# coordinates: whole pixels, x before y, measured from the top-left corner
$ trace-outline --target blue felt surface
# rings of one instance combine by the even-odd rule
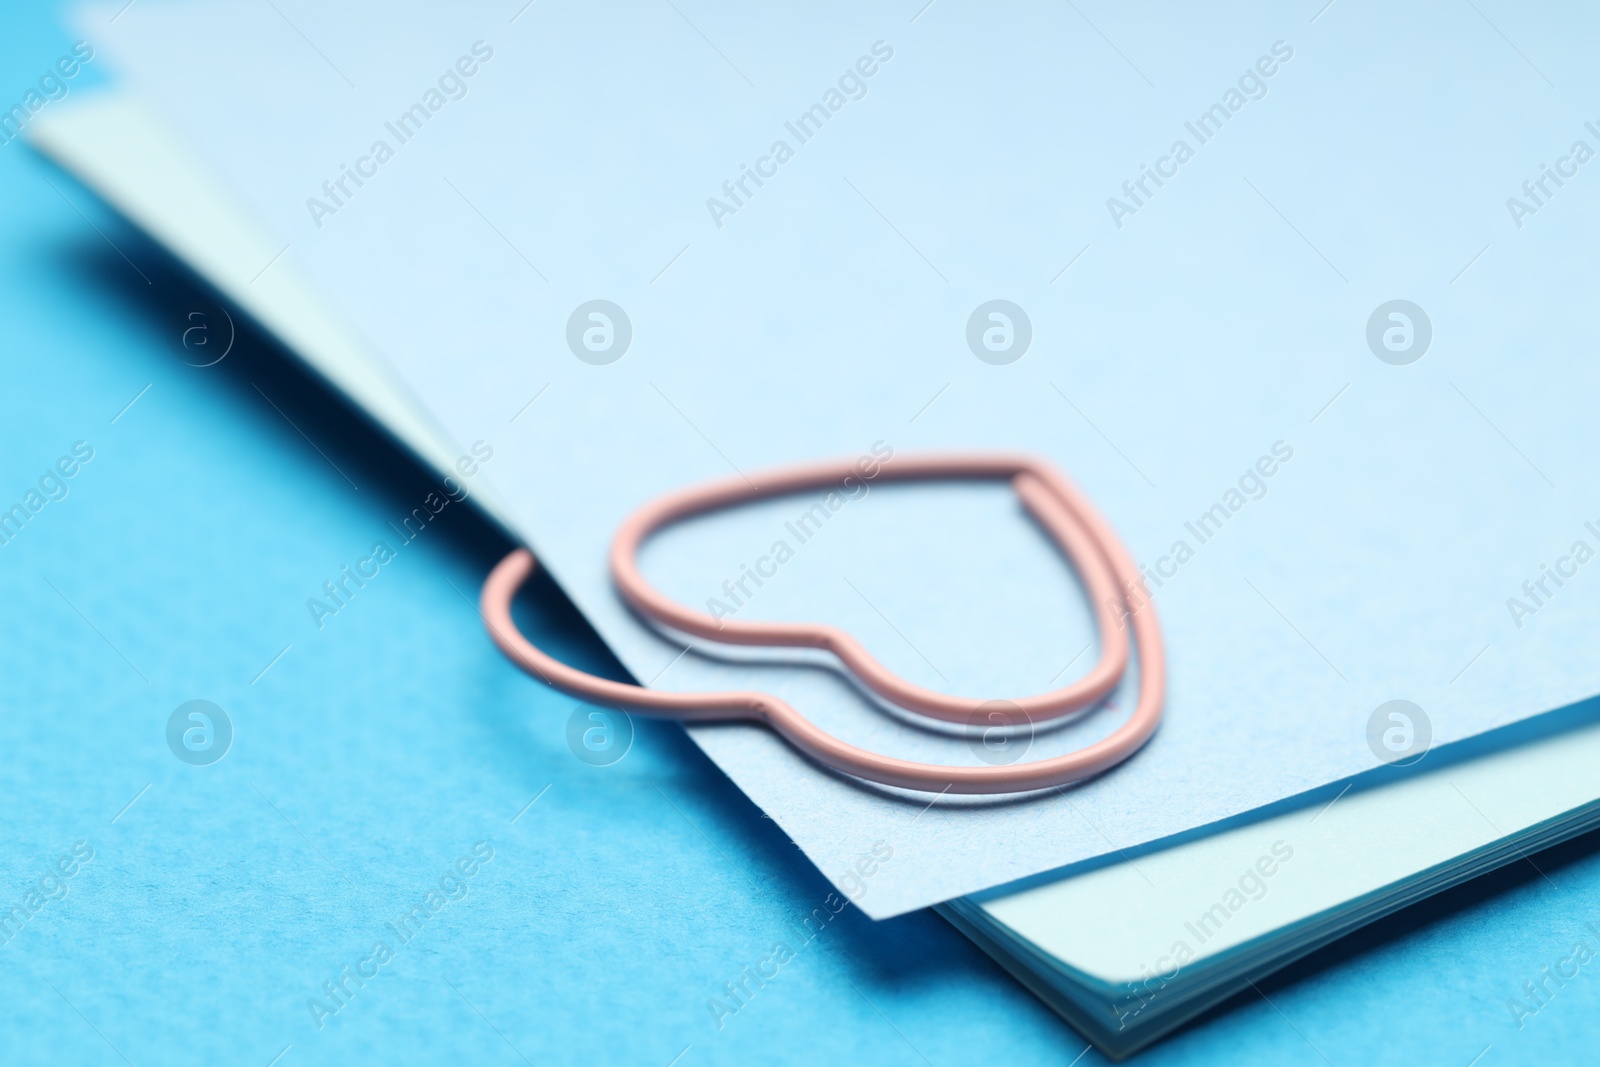
[[[94,851],[0,949],[0,1062],[15,1063],[251,1064],[517,1062],[1072,1064],[1085,1043],[930,912],[874,925],[848,907],[809,935],[803,920],[828,905],[829,886],[676,728],[640,723],[629,755],[606,768],[577,760],[565,739],[571,703],[522,677],[492,649],[468,600],[504,543],[464,508],[449,509],[319,632],[304,603],[431,491],[426,479],[358,416],[329,398],[270,345],[247,333],[221,365],[196,370],[171,355],[169,319],[193,300],[194,284],[66,178],[13,144],[0,148],[0,508],[22,500],[48,465],[83,440],[95,455],[0,553],[1,647],[0,902],[19,903],[79,841]],[[1600,928],[1600,842],[1585,840],[1410,910],[1300,966],[1139,1058],[1148,1064],[1440,1062],[1493,1064],[1591,1058],[1600,1030],[1600,961],[1584,968],[1518,1029],[1505,1002]],[[9,106],[68,44],[52,12],[10,9],[0,20],[0,101]],[[231,751],[214,766],[190,767],[168,750],[165,723],[178,704],[199,697],[223,706],[236,728]],[[607,658],[548,587],[526,603],[527,625],[568,655],[594,666]],[[404,946],[387,929],[481,841],[494,855]],[[382,939],[395,954],[319,1031],[306,1002]],[[781,941],[794,956],[719,1028],[707,1003]]]

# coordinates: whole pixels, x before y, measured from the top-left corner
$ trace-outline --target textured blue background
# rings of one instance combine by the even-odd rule
[[[78,439],[93,445],[96,457],[1,553],[0,902],[19,901],[78,840],[95,855],[0,951],[0,1031],[6,1063],[322,1063],[767,1062],[1091,1064],[1101,1057],[930,912],[876,925],[847,908],[808,942],[801,921],[826,902],[829,886],[675,727],[640,723],[632,752],[610,768],[587,766],[566,747],[569,702],[520,676],[490,647],[468,597],[506,545],[466,508],[452,508],[319,632],[304,601],[427,495],[428,479],[360,416],[333,400],[272,345],[246,332],[223,364],[196,370],[172,356],[170,318],[193,302],[196,284],[67,178],[14,144],[0,148],[0,504],[10,506]],[[1518,1031],[1504,1002],[1600,923],[1600,842],[1591,837],[1409,910],[1270,981],[1140,1058],[1143,1063],[1512,1063],[1591,1058],[1600,1026],[1600,962],[1593,963]],[[305,1001],[372,946],[477,841],[493,843],[495,859],[319,1031]],[[9,106],[68,44],[54,11],[11,8],[0,22],[0,100]],[[235,723],[233,750],[210,768],[181,764],[165,746],[165,720],[181,701],[215,700]],[[548,586],[526,600],[526,625],[567,657],[594,667],[609,658]],[[719,1031],[706,1002],[781,940],[797,955]]]

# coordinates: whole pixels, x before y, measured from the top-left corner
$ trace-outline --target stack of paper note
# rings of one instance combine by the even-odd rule
[[[930,728],[876,705],[825,662],[679,645],[629,612],[609,584],[606,554],[615,525],[652,496],[709,478],[828,456],[965,448],[1031,450],[1070,472],[1131,545],[1165,634],[1171,687],[1161,732],[1128,764],[1075,788],[1008,798],[928,796],[825,774],[760,727],[694,727],[690,734],[859,907],[879,919],[933,904],[1104,1049],[1121,1056],[1349,928],[1593,824],[1600,791],[1583,769],[1600,748],[1585,701],[1600,693],[1600,598],[1586,585],[1599,480],[1573,438],[1597,379],[1580,302],[1592,271],[1579,238],[1597,210],[1579,175],[1600,141],[1550,88],[1543,65],[1576,79],[1589,68],[1570,31],[1521,25],[1534,65],[1470,14],[1450,24],[1394,12],[1377,33],[1356,14],[1195,13],[904,11],[844,5],[796,14],[689,8],[413,10],[363,3],[302,15],[290,5],[152,3],[84,13],[80,33],[118,81],[30,117],[29,137],[445,474],[481,442],[485,507],[538,555],[636,678],[670,690],[769,690],[863,748],[944,764],[1057,755],[1109,734],[1128,713],[1131,691],[1077,722],[1012,738],[998,758],[981,735]],[[903,676],[948,693],[1013,697],[1046,690],[1092,665],[1096,639],[1075,578],[1003,487],[881,487],[839,511],[754,592],[725,593],[813,500],[775,501],[688,524],[647,547],[646,573],[680,602],[840,625]]]

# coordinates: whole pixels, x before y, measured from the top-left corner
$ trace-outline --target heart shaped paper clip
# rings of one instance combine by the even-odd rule
[[[1129,662],[1129,630],[1137,647],[1140,692],[1131,718],[1105,739],[1069,754],[1005,766],[965,767],[911,762],[859,749],[827,733],[777,697],[759,692],[684,693],[661,691],[603,679],[569,667],[538,650],[517,629],[511,615],[511,599],[537,566],[527,549],[513,551],[495,567],[485,582],[480,603],[492,639],[513,662],[562,692],[599,705],[691,722],[750,721],[765,723],[811,759],[843,773],[879,783],[923,791],[980,794],[1022,792],[1074,782],[1105,771],[1134,754],[1156,730],[1163,710],[1165,679],[1163,646],[1156,614],[1148,599],[1135,611],[1128,609],[1125,592],[1139,588],[1141,575],[1109,524],[1053,466],[1033,457],[1000,454],[896,456],[871,481],[1007,480],[1038,522],[1073,563],[1087,591],[1100,632],[1101,659],[1083,678],[1052,692],[1008,701],[1031,721],[1064,716],[1097,704],[1117,686]],[[667,599],[644,579],[637,566],[638,549],[653,532],[682,519],[732,506],[808,490],[849,486],[863,477],[851,461],[824,461],[696,486],[663,496],[639,509],[621,525],[609,554],[614,582],[625,601],[644,618],[705,640],[737,645],[816,648],[830,652],[871,691],[903,708],[946,721],[979,724],[989,701],[947,695],[915,685],[888,670],[846,633],[822,624],[720,620]]]

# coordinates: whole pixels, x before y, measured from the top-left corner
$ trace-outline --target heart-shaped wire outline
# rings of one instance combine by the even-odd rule
[[[720,620],[668,599],[645,580],[637,565],[638,550],[653,533],[683,519],[733,506],[818,488],[849,487],[851,481],[1009,480],[1024,505],[1073,564],[1087,590],[1100,632],[1101,659],[1084,678],[1051,692],[1010,701],[1029,721],[1064,716],[1101,702],[1120,682],[1130,654],[1127,623],[1138,651],[1139,697],[1131,717],[1107,738],[1073,752],[1041,760],[1004,766],[959,767],[902,760],[854,747],[819,728],[780,698],[760,692],[678,693],[615,682],[574,669],[543,653],[521,634],[511,617],[511,601],[538,565],[530,551],[518,548],[497,564],[484,583],[480,605],[492,640],[515,664],[559,690],[592,703],[691,722],[750,721],[765,723],[811,759],[845,774],[888,785],[923,791],[983,794],[1022,792],[1067,784],[1099,774],[1131,756],[1154,734],[1162,715],[1165,687],[1164,651],[1156,612],[1147,598],[1133,610],[1126,594],[1140,588],[1141,574],[1110,525],[1052,464],[1034,457],[1004,454],[933,454],[885,460],[870,478],[851,460],[817,462],[704,484],[668,494],[636,510],[619,528],[609,553],[613,579],[624,601],[645,619],[709,641],[751,646],[816,648],[831,653],[869,689],[900,707],[946,721],[976,723],[994,701],[952,696],[917,686],[886,669],[847,633],[823,624]]]

